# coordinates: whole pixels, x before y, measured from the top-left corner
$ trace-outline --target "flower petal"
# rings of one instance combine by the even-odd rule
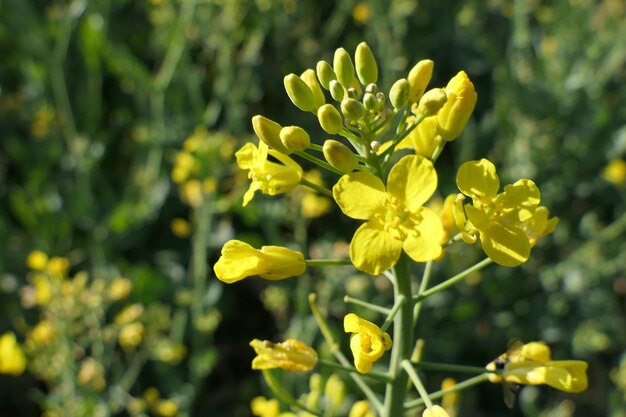
[[[576,393],[584,391],[588,385],[587,374],[586,376],[587,363],[583,361],[573,361],[553,361],[549,362],[545,375],[545,383],[550,386],[565,392]]]
[[[526,221],[532,217],[540,201],[540,191],[533,181],[526,179],[520,179],[516,183],[504,186],[504,192],[498,196],[496,205],[500,206],[505,216],[513,221]]]
[[[232,283],[243,279],[249,276],[264,273],[265,271],[264,263],[261,258],[260,252],[248,244],[238,240],[231,240],[226,243],[222,249],[221,253],[222,255],[214,266],[214,270],[217,278],[226,283]]]
[[[527,261],[530,254],[531,247],[527,236],[521,228],[514,226],[510,226],[506,227],[496,222],[489,224],[487,228],[479,228],[481,245],[487,256],[499,265],[511,267],[519,265]]]
[[[437,175],[434,166],[430,160],[420,155],[408,155],[399,160],[390,171],[387,183],[389,195],[397,198],[404,203],[407,208],[411,211],[415,211],[425,203],[432,195],[436,189],[437,185]]]
[[[383,182],[377,177],[372,174],[365,172],[353,172],[342,176],[333,188],[333,195],[338,204],[343,212],[348,216],[355,219],[367,220],[373,217],[376,212],[383,209],[383,204],[387,198],[387,194]]]
[[[425,262],[436,259],[441,255],[442,249],[441,244],[444,238],[445,234],[440,218],[432,209],[424,207],[417,212],[421,219],[413,230],[406,230],[407,235],[403,243],[403,249],[415,262]]]
[[[352,239],[350,247],[350,257],[353,264],[356,268],[372,275],[377,275],[394,266],[400,255],[402,248],[402,242],[392,237],[390,233],[384,230],[382,224],[375,222],[367,222],[357,229]]]
[[[499,188],[499,179],[496,174],[495,166],[491,162],[486,159],[482,159],[479,161],[470,161],[461,165],[457,173],[456,182],[458,187],[461,192],[475,200],[483,200],[487,202],[495,198]]]

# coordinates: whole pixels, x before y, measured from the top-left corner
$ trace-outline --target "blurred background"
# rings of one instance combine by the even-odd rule
[[[523,177],[535,180],[542,192],[542,202],[561,220],[556,232],[539,243],[526,265],[513,269],[494,265],[425,303],[418,331],[424,339],[423,360],[482,366],[506,350],[509,340],[543,340],[551,345],[554,358],[588,360],[589,390],[579,395],[567,395],[546,387],[524,387],[513,411],[503,405],[500,386],[486,385],[462,392],[457,404],[459,416],[626,417],[626,87],[626,14],[623,0],[423,0],[359,1],[233,0],[0,0],[0,334],[13,332],[29,358],[26,373],[11,376],[7,343],[0,345],[0,416],[250,416],[250,400],[257,395],[271,396],[259,374],[250,370],[252,338],[278,341],[292,336],[317,345],[321,340],[309,313],[306,296],[315,290],[330,323],[338,329],[348,308],[341,300],[344,294],[389,304],[391,289],[386,281],[361,275],[351,268],[312,269],[302,277],[275,283],[254,278],[225,287],[211,273],[223,242],[235,236],[252,244],[294,245],[315,258],[344,256],[356,224],[341,217],[324,201],[302,203],[315,196],[301,192],[279,199],[258,195],[244,210],[240,201],[248,185],[246,175],[234,166],[234,151],[251,138],[250,117],[259,113],[284,125],[301,124],[320,145],[325,138],[315,119],[293,107],[284,91],[282,77],[291,72],[299,74],[322,59],[329,61],[339,46],[353,53],[358,42],[367,41],[377,58],[385,90],[422,58],[436,61],[431,86],[442,86],[461,69],[466,71],[478,90],[478,106],[463,135],[447,147],[439,161],[441,198],[455,191],[455,170],[463,161],[487,157],[496,164],[502,185]],[[454,248],[434,269],[434,280],[439,282],[483,258],[480,247]],[[444,377],[466,378],[429,371],[425,380],[429,391],[438,390]],[[289,380],[296,395],[309,391],[308,375]],[[342,408],[361,398],[342,375],[347,391]],[[332,186],[332,178],[316,178]]]

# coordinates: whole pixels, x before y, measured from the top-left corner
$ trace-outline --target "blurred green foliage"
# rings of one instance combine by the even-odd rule
[[[199,179],[214,183],[200,190],[200,204],[192,204],[170,174],[183,143],[201,125],[208,130],[204,140],[221,144],[233,135],[241,142],[249,136],[251,115],[261,114],[286,124],[302,124],[318,142],[323,138],[319,127],[292,107],[282,88],[282,77],[289,72],[300,73],[342,46],[352,53],[358,41],[367,40],[379,61],[383,85],[403,74],[421,57],[435,60],[434,85],[442,85],[461,68],[468,72],[480,94],[476,113],[464,134],[442,155],[441,193],[455,192],[454,177],[457,161],[490,157],[505,182],[520,177],[532,178],[543,191],[542,200],[561,221],[553,237],[540,244],[523,268],[492,267],[454,290],[434,297],[425,304],[429,319],[417,330],[428,338],[423,355],[438,361],[482,365],[501,353],[508,339],[546,340],[558,356],[588,360],[590,388],[575,398],[547,389],[525,388],[514,412],[494,400],[498,386],[486,386],[462,394],[461,413],[485,416],[626,416],[626,238],[626,181],[602,174],[608,163],[626,159],[626,42],[626,6],[622,0],[467,0],[320,1],[270,0],[77,0],[69,1],[1,0],[0,5],[0,285],[0,331],[34,326],[43,312],[25,307],[23,289],[28,286],[25,259],[34,248],[70,259],[72,270],[108,282],[121,275],[133,281],[131,301],[172,311],[172,329],[187,346],[188,357],[175,367],[147,364],[128,393],[139,398],[152,386],[177,399],[180,415],[247,416],[250,399],[264,391],[259,376],[249,371],[251,338],[317,337],[305,297],[314,288],[331,319],[340,320],[346,309],[340,298],[346,294],[377,301],[391,298],[384,280],[373,282],[348,267],[319,271],[275,285],[252,280],[225,288],[215,282],[210,269],[223,242],[234,234],[249,241],[276,244],[294,240],[316,258],[341,254],[355,224],[341,224],[332,214],[303,222],[295,200],[286,205],[259,196],[246,210],[239,207],[247,179],[232,168],[232,154],[217,156],[221,147],[214,144],[200,158],[213,161]],[[37,416],[46,402],[36,402],[33,392],[54,393],[54,387],[31,375],[0,378],[0,415]],[[450,251],[434,272],[440,280],[477,261],[478,252],[471,250]],[[169,229],[173,218],[188,219],[192,236]],[[436,390],[445,375],[433,375],[426,384]],[[305,393],[307,380],[293,382]]]

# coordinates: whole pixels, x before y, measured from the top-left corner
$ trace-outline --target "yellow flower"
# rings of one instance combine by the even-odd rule
[[[403,139],[396,147],[397,150],[406,148],[413,149],[417,155],[421,155],[430,159],[438,145],[442,140],[438,133],[438,120],[437,116],[431,116],[426,118]]]
[[[379,178],[367,172],[354,172],[344,175],[333,188],[333,196],[344,213],[350,217],[368,221],[357,229],[352,239],[350,247],[350,255],[352,262],[357,269],[373,275],[377,275],[394,266],[403,250],[416,262],[423,262],[435,259],[440,256],[442,249],[440,244],[444,236],[444,231],[439,217],[432,209],[421,206],[430,198],[437,186],[437,176],[433,164],[427,159],[418,155],[408,155],[399,160],[389,172],[387,190]]]
[[[441,401],[441,405],[444,410],[448,413],[450,417],[455,417],[459,406],[460,392],[458,391],[454,391],[443,395]],[[445,378],[441,384],[441,390],[447,390],[453,388],[456,384],[456,380],[452,378]]]
[[[615,185],[623,185],[626,181],[626,161],[619,159],[611,161],[606,165],[601,174],[601,177],[605,180]]]
[[[289,339],[281,343],[275,343],[254,339],[250,343],[257,355],[252,362],[252,369],[259,370],[279,368],[289,371],[307,372],[313,369],[317,363],[317,354],[315,350],[301,341]]]
[[[175,236],[181,238],[186,238],[190,236],[192,231],[190,223],[186,219],[180,218],[174,218],[170,223],[170,228]]]
[[[350,340],[350,347],[354,357],[354,363],[357,370],[362,373],[366,373],[370,371],[374,362],[381,358],[385,351],[391,349],[392,343],[389,335],[374,324],[357,316],[356,314],[350,313],[344,317],[344,331],[347,333],[352,333]]]
[[[142,315],[144,311],[144,307],[139,303],[135,303],[127,306],[119,313],[117,315],[114,320],[115,324],[120,325],[124,325],[132,322],[138,319]]]
[[[376,417],[375,413],[372,409],[368,401],[366,400],[361,400],[354,403],[349,412],[349,417]]]
[[[132,289],[132,282],[128,279],[122,277],[118,277],[113,280],[110,285],[108,291],[108,297],[110,300],[117,301],[126,298],[130,293]]]
[[[524,345],[518,352],[504,355],[487,365],[486,369],[493,371],[501,368],[503,373],[490,375],[490,381],[496,383],[504,381],[511,384],[538,385],[545,384],[564,392],[577,393],[584,391],[588,385],[586,371],[588,366],[587,362],[576,360],[555,361],[551,360],[551,352],[548,346],[542,342],[532,342]]]
[[[504,266],[516,266],[526,261],[530,254],[531,242],[547,232],[551,232],[556,225],[556,219],[547,220],[547,208],[539,211],[540,192],[532,180],[522,179],[511,185],[507,185],[502,193],[498,193],[500,185],[494,164],[485,159],[478,161],[468,161],[459,168],[456,180],[458,188],[463,194],[458,196],[454,209],[455,219],[465,241],[472,244],[478,234],[484,251],[495,262]],[[472,198],[473,204],[463,205],[464,195]]]
[[[145,330],[142,323],[134,322],[136,323],[132,323],[126,324],[122,326],[118,335],[118,340],[119,344],[123,347],[134,347],[141,343]]]
[[[254,416],[263,417],[278,417],[280,413],[280,405],[278,400],[274,399],[269,400],[262,396],[256,396],[251,402],[250,407],[251,411]]]
[[[26,260],[26,265],[31,269],[35,271],[43,271],[48,263],[48,255],[42,251],[37,250],[30,252]]]
[[[422,417],[450,417],[446,411],[440,406],[439,405],[435,405],[430,408],[428,408],[423,412]]]
[[[79,372],[77,376],[77,380],[78,384],[90,387],[98,391],[104,390],[106,383],[104,376],[104,369],[100,363],[91,357],[84,358],[81,363]]]
[[[292,159],[288,156],[269,148],[265,142],[260,141],[258,149],[254,144],[250,143],[245,144],[241,149],[236,152],[237,163],[240,168],[246,170],[250,170],[248,176],[252,181],[248,190],[244,195],[243,202],[243,206],[246,206],[252,199],[256,191],[259,190],[263,193],[271,196],[289,192],[298,185],[303,174],[302,168]],[[269,161],[267,156],[271,156],[281,163]]]
[[[15,334],[11,332],[7,332],[0,336],[0,373],[5,374],[9,374],[14,376],[18,376],[24,372],[26,365],[26,358],[21,347],[17,342]]]
[[[38,346],[43,346],[47,345],[51,341],[52,341],[57,331],[50,320],[45,319],[36,324],[27,335],[27,339],[33,343]]]
[[[269,280],[280,280],[294,276],[301,275],[307,269],[303,253],[286,248],[277,246],[263,246],[259,251],[246,243],[238,240],[231,240],[226,243],[221,251],[222,255],[214,266],[216,277],[226,283],[233,283],[250,276],[256,275]]]
[[[463,130],[473,111],[477,100],[477,94],[472,83],[464,71],[460,71],[456,76],[451,79],[444,90],[447,96],[447,101],[443,106],[438,113],[438,120],[439,124],[438,129],[439,133],[444,140],[451,141],[457,138]]]
[[[157,404],[154,407],[156,414],[163,417],[175,417],[178,413],[178,405],[175,401],[168,399],[163,400],[159,400]]]

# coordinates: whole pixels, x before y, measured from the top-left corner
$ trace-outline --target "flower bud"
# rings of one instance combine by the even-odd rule
[[[318,360],[318,356],[315,350],[301,341],[289,339],[281,343],[275,343],[254,339],[250,343],[257,355],[253,360],[252,365],[252,369],[259,370],[279,368],[289,371],[293,371],[304,372],[312,370],[316,365]]]
[[[363,101],[362,99],[363,104],[367,111],[372,112],[376,112],[379,104],[374,94],[366,92],[363,97]]]
[[[316,66],[316,71],[317,77],[321,85],[324,89],[329,90],[329,85],[331,81],[336,80],[336,75],[333,69],[329,63],[325,61],[319,61]]]
[[[447,100],[447,96],[444,90],[440,88],[434,88],[425,93],[421,98],[416,113],[427,117],[436,114],[440,110]]]
[[[439,125],[438,131],[442,138],[447,141],[452,141],[462,132],[474,109],[477,99],[477,94],[472,83],[464,71],[460,71],[456,76],[451,79],[445,89],[448,99],[438,114]]]
[[[252,124],[254,132],[259,138],[262,141],[271,148],[277,151],[288,155],[291,152],[282,144],[280,137],[280,133],[282,126],[275,122],[261,115],[255,115],[252,119]]]
[[[315,106],[315,110],[325,103],[325,97],[319,83],[318,83],[315,71],[311,69],[308,69],[302,73],[300,77],[308,86],[312,90]]]
[[[372,52],[368,45],[364,42],[361,42],[357,47],[355,54],[356,73],[362,85],[366,85],[376,82],[378,77],[378,70],[376,61]]]
[[[329,139],[324,142],[323,149],[323,153],[327,162],[335,168],[344,173],[349,173],[358,167],[358,161],[355,154],[346,146],[340,142],[332,139]]]
[[[334,100],[339,102],[343,100],[345,93],[344,87],[336,80],[332,80],[329,85],[329,89],[332,97]]]
[[[336,75],[338,81],[346,88],[351,87],[354,76],[355,69],[349,54],[344,48],[338,48],[335,52],[334,56],[333,65],[334,71]]]
[[[340,132],[343,128],[343,118],[339,111],[331,104],[325,104],[318,109],[317,114],[320,125],[324,131],[330,134],[336,134]]]
[[[417,102],[423,94],[432,76],[434,61],[426,59],[418,62],[410,71],[408,77],[408,81],[411,87],[410,98],[411,102]]]
[[[389,93],[389,98],[391,103],[396,110],[404,106],[407,102],[409,98],[410,91],[410,87],[409,82],[403,78],[396,81],[392,86]]]
[[[365,108],[362,103],[352,98],[345,98],[341,103],[341,110],[345,117],[351,120],[355,121],[360,119],[364,116],[366,112]]]
[[[376,95],[379,91],[377,84],[373,83],[371,83],[366,86],[365,91],[366,93],[370,93]]]
[[[304,150],[308,148],[310,144],[310,138],[307,132],[303,128],[296,126],[288,126],[282,128],[279,135],[282,143],[289,151],[294,152],[300,151]]]
[[[284,84],[287,94],[294,105],[303,111],[311,111],[315,110],[315,102],[313,93],[307,84],[298,76],[292,73],[284,77]]]

